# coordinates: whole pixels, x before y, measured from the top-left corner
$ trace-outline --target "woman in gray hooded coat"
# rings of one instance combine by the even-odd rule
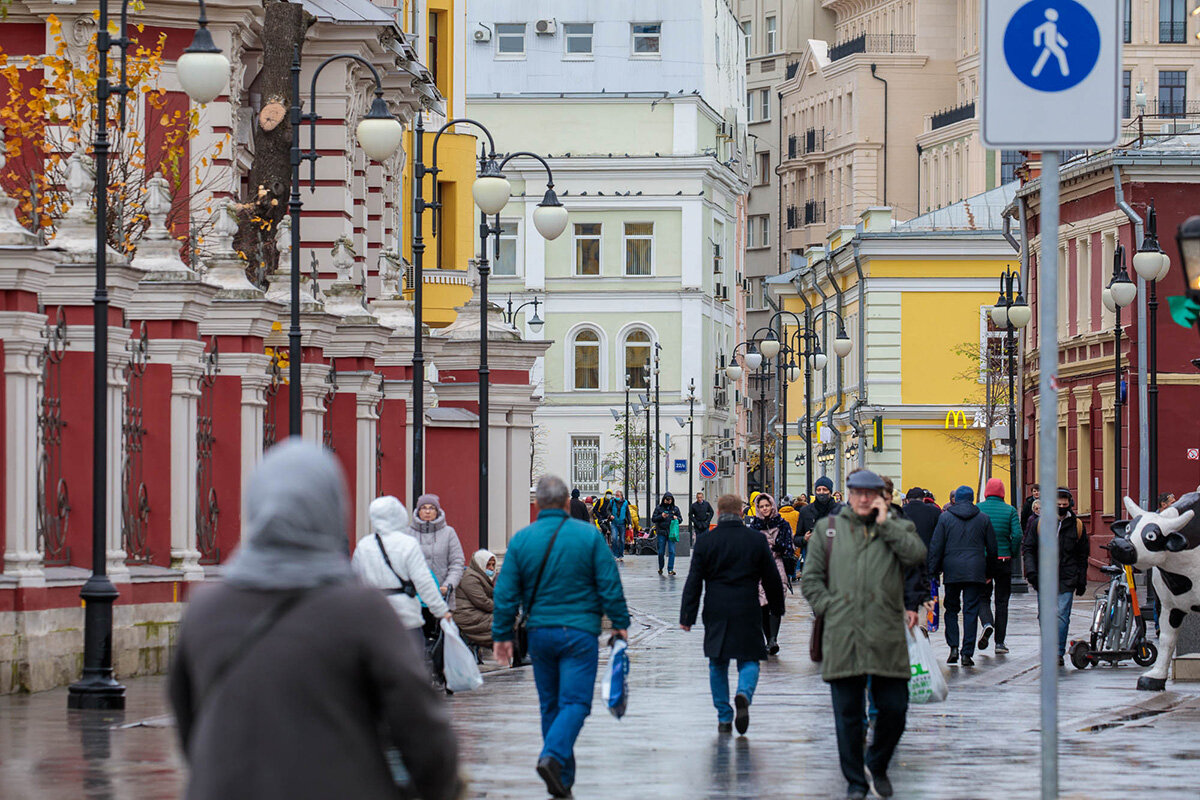
[[[438,582],[440,590],[451,610],[455,610],[455,590],[463,578],[465,559],[461,544],[455,530],[446,523],[446,517],[437,494],[422,494],[416,504],[416,512],[407,529],[417,540],[428,564]]]
[[[358,582],[349,562],[344,477],[334,457],[318,446],[293,439],[269,450],[246,486],[245,538],[219,583],[198,587],[184,615],[169,677],[169,692],[185,757],[191,768],[186,793],[187,800],[323,800],[334,796],[370,800],[397,797],[397,790],[384,748],[397,747],[417,794],[426,800],[449,800],[459,795],[456,742],[445,710],[431,688],[417,647],[381,591]]]

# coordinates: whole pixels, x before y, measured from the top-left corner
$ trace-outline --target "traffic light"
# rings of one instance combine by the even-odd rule
[[[883,416],[874,416],[873,422],[872,452],[883,452],[884,447],[883,430]]]

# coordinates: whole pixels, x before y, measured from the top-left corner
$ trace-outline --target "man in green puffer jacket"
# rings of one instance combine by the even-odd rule
[[[913,628],[918,614],[904,610],[904,569],[923,563],[927,551],[911,522],[892,516],[883,495],[884,481],[873,472],[861,469],[848,477],[849,502],[833,519],[832,540],[827,542],[829,522],[818,523],[810,544],[803,574],[802,591],[815,613],[824,617],[822,677],[830,684],[841,767],[848,784],[848,800],[865,798],[870,787],[864,769],[863,736],[865,692],[869,681],[878,714],[873,742],[864,759],[877,795],[887,797],[893,795],[886,771],[905,726],[910,666],[904,625]]]
[[[1012,587],[1013,559],[1020,554],[1022,531],[1017,510],[1004,501],[1005,489],[1003,482],[998,478],[992,478],[987,481],[984,494],[986,499],[977,506],[990,520],[996,535],[998,562],[993,568],[992,580],[986,585],[980,597],[980,620],[984,627],[978,645],[980,650],[986,649],[991,635],[995,633],[995,653],[1000,656],[1009,652],[1005,644],[1008,619],[1008,610]],[[994,584],[995,610],[993,615],[991,604]]]

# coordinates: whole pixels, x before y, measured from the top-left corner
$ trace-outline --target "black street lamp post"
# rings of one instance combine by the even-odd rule
[[[693,480],[695,471],[694,458],[694,407],[696,399],[695,390],[695,382],[693,378],[689,384],[689,393],[687,399],[689,406],[689,413],[686,420],[676,419],[682,426],[686,422],[689,431],[688,442],[688,457],[687,461],[688,475],[688,501],[689,508],[694,499]],[[689,519],[689,531],[694,538],[695,531],[691,530],[690,517]]]
[[[93,304],[93,411],[92,572],[79,593],[85,604],[83,676],[69,687],[68,705],[69,709],[118,710],[125,708],[125,688],[114,679],[112,667],[113,603],[119,594],[107,575],[108,423],[108,380],[109,297],[107,292],[108,164],[108,101],[114,93],[121,98],[120,122],[124,123],[124,98],[131,91],[125,81],[126,52],[131,42],[127,35],[128,0],[123,1],[117,38],[110,33],[107,0],[100,0],[96,44],[98,57],[94,154],[95,159],[96,271]],[[200,0],[198,26],[191,44],[177,61],[177,75],[183,89],[195,102],[206,103],[216,98],[228,83],[230,62],[215,45],[208,29],[205,3]],[[120,49],[120,83],[114,87],[109,83],[109,52],[114,46]]]
[[[1009,471],[1010,475],[1010,501],[1014,508],[1020,509],[1022,499],[1018,491],[1018,462],[1016,456],[1015,364],[1016,342],[1015,338],[1017,330],[1025,327],[1031,319],[1032,311],[1020,291],[1018,282],[1019,274],[1016,270],[1004,270],[1000,277],[1000,294],[991,312],[992,322],[1005,329],[1005,343],[1007,354]]]
[[[381,77],[375,66],[360,56],[349,53],[333,55],[322,61],[313,73],[309,101],[311,111],[303,113],[300,78],[301,72],[300,49],[296,46],[293,53],[291,72],[292,104],[290,108],[290,118],[292,138],[290,156],[292,175],[289,203],[291,246],[289,340],[289,435],[299,437],[302,432],[302,333],[300,325],[301,220],[300,175],[301,162],[308,161],[310,168],[310,190],[315,187],[315,164],[320,156],[316,146],[316,128],[319,117],[316,111],[316,89],[318,77],[324,68],[335,61],[348,60],[364,65],[371,72],[375,85],[375,97],[369,110],[357,127],[357,139],[368,157],[376,161],[385,161],[399,149],[403,135],[403,126],[388,110],[384,100]],[[301,151],[300,132],[303,122],[309,122],[310,142],[308,151]]]
[[[1142,243],[1132,260],[1135,272],[1149,284],[1148,306],[1149,318],[1148,357],[1149,378],[1147,408],[1148,414],[1149,498],[1157,505],[1159,486],[1158,388],[1157,341],[1157,312],[1158,308],[1157,283],[1167,276],[1170,268],[1170,259],[1161,249],[1157,235],[1157,215],[1153,199],[1150,200],[1146,230]]]
[[[1128,276],[1125,266],[1125,250],[1123,245],[1118,244],[1114,252],[1113,265],[1113,275],[1102,296],[1103,303],[1115,314],[1114,337],[1114,425],[1115,430],[1114,455],[1114,514],[1119,516],[1122,501],[1123,437],[1122,424],[1122,409],[1124,402],[1122,387],[1121,348],[1121,309],[1131,304],[1136,296],[1136,285]]]

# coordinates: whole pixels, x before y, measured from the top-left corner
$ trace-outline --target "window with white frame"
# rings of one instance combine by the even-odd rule
[[[598,493],[600,489],[600,442],[599,437],[586,436],[572,436],[571,441],[571,480],[572,488],[577,489],[582,493]]]
[[[712,266],[714,275],[722,273],[725,234],[724,229],[724,223],[719,220],[714,220],[713,224],[712,249]]]
[[[653,223],[646,222],[625,222],[624,228],[625,274],[629,276],[648,276],[652,274],[653,245]]]
[[[573,369],[574,375],[573,388],[577,390],[594,390],[600,388],[600,336],[595,330],[584,328],[577,333],[572,344],[573,356]]]
[[[983,306],[981,311],[980,372],[979,383],[987,383],[990,372],[992,383],[998,385],[1000,376],[1005,374],[1005,352],[1006,328],[1001,328],[994,323],[990,313],[993,306]]]
[[[766,52],[769,54],[776,52],[777,34],[777,24],[775,16],[768,16],[765,21],[766,43]]]
[[[652,57],[660,55],[661,23],[631,23],[632,41],[632,52],[634,56]]]
[[[501,222],[500,226],[499,245],[499,252],[492,270],[492,275],[499,277],[517,275],[518,223],[514,221],[508,222]]]
[[[496,54],[504,57],[523,57],[525,53],[525,43],[526,23],[496,23]]]
[[[574,223],[575,264],[575,274],[581,276],[600,276],[601,223]]]
[[[564,35],[565,56],[580,58],[593,56],[593,23],[568,23],[563,25]]]
[[[769,120],[771,116],[770,101],[770,89],[760,89],[760,120]]]
[[[760,186],[769,184],[771,171],[770,162],[770,155],[769,151],[763,151],[756,154],[756,185]]]
[[[755,122],[754,111],[755,106],[754,93],[752,90],[746,92],[746,99],[747,121],[750,122]]]
[[[758,247],[770,247],[770,219],[769,215],[762,215],[757,218],[759,228]]]
[[[744,53],[746,57],[750,57],[752,54],[752,22],[749,20],[745,20],[741,22],[744,47]]]
[[[625,375],[628,388],[636,390],[648,388],[647,376],[644,368],[649,362],[651,355],[651,337],[645,330],[633,330],[625,339],[624,353]]]

